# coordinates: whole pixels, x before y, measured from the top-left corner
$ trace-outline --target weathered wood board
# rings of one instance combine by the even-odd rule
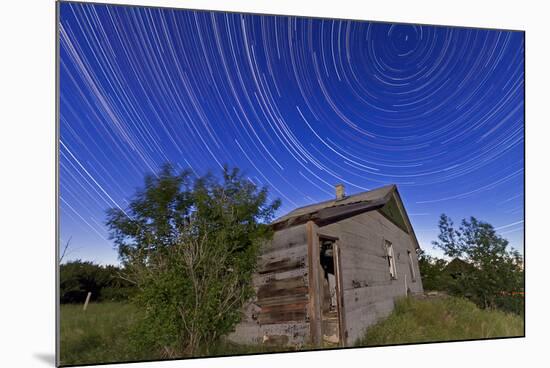
[[[308,315],[308,258],[305,225],[279,230],[274,234],[273,238],[263,246],[258,261],[257,271],[253,277],[253,283],[256,293],[255,299],[245,308],[243,321],[238,325],[234,333],[229,336],[231,340],[238,342],[289,345],[304,344],[307,340],[309,332]]]

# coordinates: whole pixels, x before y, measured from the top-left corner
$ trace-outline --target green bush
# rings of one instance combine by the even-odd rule
[[[425,251],[420,251],[418,258],[419,269],[420,271],[423,288],[428,291],[442,291],[446,290],[448,281],[444,270],[447,264],[445,260],[428,255]]]
[[[109,209],[107,223],[126,269],[126,277],[136,283],[138,291],[132,301],[144,312],[132,332],[132,339],[138,347],[152,347],[164,357],[191,356],[197,355],[232,330],[241,317],[241,308],[253,293],[251,279],[256,263],[259,247],[271,234],[268,224],[280,202],[268,203],[267,190],[259,188],[241,175],[237,169],[224,169],[221,181],[210,174],[198,178],[185,171],[178,174],[167,164],[156,176],[150,175],[145,178],[145,188],[135,194],[127,210]]]
[[[525,299],[523,293],[519,292],[520,293],[516,293],[506,294],[500,295],[495,298],[495,305],[498,309],[509,312],[524,316],[525,306]]]

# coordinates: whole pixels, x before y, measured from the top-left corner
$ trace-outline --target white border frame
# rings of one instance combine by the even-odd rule
[[[546,266],[548,241],[545,229],[548,181],[547,166],[549,129],[547,108],[549,77],[548,19],[541,2],[502,1],[411,1],[403,0],[366,2],[354,0],[323,1],[303,0],[264,1],[260,0],[133,0],[119,1],[113,3],[341,18],[526,30],[526,174],[526,222],[527,334],[525,339],[494,340],[270,355],[145,363],[135,363],[130,367],[256,367],[260,365],[265,368],[308,364],[323,367],[334,366],[340,363],[374,366],[386,362],[390,353],[394,364],[421,365],[425,367],[480,365],[514,367],[543,358],[549,323]],[[0,132],[0,154],[2,173],[1,195],[2,251],[0,323],[3,346],[0,362],[2,366],[52,366],[54,350],[54,298],[55,158],[55,63],[54,2],[41,0],[13,1],[2,4],[0,27],[2,54],[0,61],[2,102]]]

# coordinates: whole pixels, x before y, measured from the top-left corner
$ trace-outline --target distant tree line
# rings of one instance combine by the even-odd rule
[[[452,295],[468,298],[482,308],[496,308],[509,312],[524,314],[524,281],[523,258],[519,252],[509,248],[509,242],[499,235],[491,224],[479,220],[473,217],[462,220],[460,226],[456,227],[450,218],[442,214],[439,221],[439,233],[438,240],[433,242],[434,246],[442,251],[451,260],[447,261],[421,252],[419,256],[419,264],[424,290],[444,291]]]
[[[60,265],[60,301],[62,304],[67,303],[84,303],[88,292],[91,292],[91,301],[125,301],[135,294],[136,288],[132,283],[122,278],[121,275],[123,271],[120,267],[110,265],[106,266],[99,265],[88,261],[75,260]]]

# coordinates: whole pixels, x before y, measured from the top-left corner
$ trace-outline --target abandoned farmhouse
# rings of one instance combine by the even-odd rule
[[[419,245],[396,186],[391,185],[346,197],[343,185],[337,185],[335,199],[299,208],[275,220],[272,224],[274,235],[262,248],[258,269],[253,279],[256,296],[245,308],[243,319],[229,338],[235,342],[251,344],[298,345],[320,346],[333,345],[345,346],[352,344],[366,333],[368,327],[391,313],[396,298],[423,291],[418,265],[417,254]]]

